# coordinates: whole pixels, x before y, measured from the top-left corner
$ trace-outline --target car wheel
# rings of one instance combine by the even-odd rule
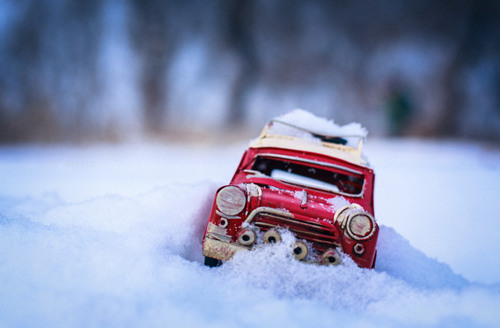
[[[221,261],[210,257],[205,257],[204,261],[204,265],[210,267],[217,267],[221,265],[222,263]]]

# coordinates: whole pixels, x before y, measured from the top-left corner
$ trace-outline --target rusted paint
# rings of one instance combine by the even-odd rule
[[[258,214],[265,213],[273,214],[285,217],[294,218],[294,215],[290,212],[274,208],[268,207],[259,207],[252,211],[247,218],[246,217],[245,223],[251,223],[253,220]]]
[[[244,247],[236,244],[227,243],[216,240],[210,238],[206,238],[203,247],[203,256],[214,258],[222,261],[226,261],[232,258],[236,252],[243,250],[248,250]]]

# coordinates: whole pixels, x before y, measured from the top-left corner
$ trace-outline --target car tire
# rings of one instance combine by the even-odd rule
[[[217,267],[221,265],[222,263],[221,261],[210,257],[205,257],[204,261],[204,265],[212,268],[213,267]]]

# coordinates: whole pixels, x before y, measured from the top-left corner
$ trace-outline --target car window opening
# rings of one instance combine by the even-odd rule
[[[336,171],[317,168],[289,161],[258,156],[253,165],[252,169],[280,181],[286,182],[307,187],[322,189],[334,192],[339,192],[354,195],[360,195],[362,191],[364,180],[362,175],[351,173],[341,173]]]

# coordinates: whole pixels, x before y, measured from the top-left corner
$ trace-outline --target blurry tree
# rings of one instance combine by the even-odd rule
[[[100,1],[92,0],[83,2],[74,0],[62,2],[48,1],[25,1],[17,8],[18,14],[6,38],[6,45],[0,58],[1,62],[0,84],[4,97],[0,101],[2,108],[1,136],[3,140],[14,141],[26,139],[45,140],[59,140],[64,137],[76,138],[93,130],[94,124],[86,120],[89,108],[95,108],[93,100],[98,98],[99,81],[96,69],[100,31],[99,22],[95,20],[100,7]]]
[[[23,138],[23,134],[34,135],[41,137],[39,133],[46,133],[46,126],[54,127],[55,116],[50,111],[50,100],[45,91],[45,82],[41,75],[41,57],[44,50],[44,46],[40,27],[48,25],[48,8],[41,2],[29,2],[18,9],[21,13],[11,29],[11,34],[6,35],[0,67],[1,72],[0,76],[2,91],[2,119],[0,123],[0,132],[2,139],[9,141],[16,141]],[[44,127],[39,132],[39,127]],[[26,129],[31,126],[30,130]]]
[[[140,88],[142,99],[146,128],[154,133],[159,133],[164,132],[165,126],[165,120],[166,100],[168,89],[166,76],[168,65],[173,53],[173,33],[177,32],[171,29],[170,20],[175,19],[176,12],[172,1],[156,0],[131,0],[132,6],[131,33],[134,46],[140,58]]]
[[[223,14],[221,21],[222,30],[221,33],[227,44],[236,54],[240,62],[240,68],[229,98],[229,108],[228,123],[240,126],[245,123],[246,113],[247,95],[256,82],[258,74],[258,63],[256,51],[256,46],[254,38],[254,12],[255,8],[254,1],[250,0],[240,1],[224,0],[221,4],[221,10]]]
[[[132,118],[140,117],[146,133],[161,134],[178,125],[190,126],[197,119],[200,127],[211,117],[222,126],[233,124],[261,124],[260,119],[265,119],[296,107],[302,107],[344,123],[352,120],[361,121],[372,131],[382,133],[387,116],[384,112],[384,92],[389,78],[396,76],[402,79],[413,98],[412,122],[402,131],[429,135],[466,136],[500,139],[500,2],[493,0],[405,0],[334,1],[264,0],[185,0],[85,0],[0,0],[0,141],[102,138],[109,136],[109,126],[103,118],[111,106],[103,100],[109,90],[123,91],[113,83],[114,79],[104,67],[112,56],[123,56],[124,51],[112,47],[123,47],[124,42],[108,45],[110,35],[125,35],[130,52],[130,65],[116,68],[134,73],[115,75],[129,77],[128,86],[138,86],[136,93],[141,96]],[[114,14],[124,17],[120,33],[106,33],[112,24],[108,13],[119,5],[127,8]]]
[[[496,138],[500,138],[500,131],[496,133],[492,131],[500,129],[500,94],[493,89],[489,89],[485,84],[495,85],[500,78],[500,2],[481,0],[461,3],[461,9],[460,22],[455,30],[455,50],[452,57],[447,66],[443,75],[443,85],[448,86],[444,104],[435,123],[432,134],[445,136],[454,135],[461,135],[473,137],[477,137],[481,135]],[[482,84],[480,93],[474,93],[475,100],[468,104],[468,99],[473,93],[471,85],[467,83],[467,73],[486,64],[492,72],[482,72],[478,77],[481,81],[493,76],[487,83],[479,81],[474,82]],[[484,106],[483,97],[492,98],[489,108],[478,108]],[[490,130],[494,133],[485,133]],[[490,126],[492,123],[497,125]]]

